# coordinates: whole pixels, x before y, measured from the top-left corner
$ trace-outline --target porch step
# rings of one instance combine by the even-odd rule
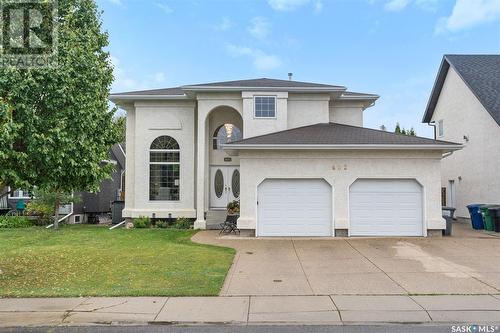
[[[207,212],[206,217],[206,226],[208,230],[213,230],[220,229],[220,223],[223,223],[225,220],[227,215],[227,211],[225,210],[211,210]]]

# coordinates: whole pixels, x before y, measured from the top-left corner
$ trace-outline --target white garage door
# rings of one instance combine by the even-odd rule
[[[350,187],[350,236],[423,236],[422,188],[415,180],[358,180]]]
[[[258,188],[258,217],[257,236],[332,236],[332,188],[326,181],[318,179],[266,179]]]

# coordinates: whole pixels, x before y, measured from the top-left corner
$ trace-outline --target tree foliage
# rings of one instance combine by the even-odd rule
[[[112,66],[108,54],[104,49],[108,44],[108,35],[101,31],[100,17],[94,0],[58,0],[58,66],[51,68],[32,68],[26,69],[10,67],[0,68],[0,182],[15,188],[31,188],[36,187],[43,191],[58,193],[70,193],[74,191],[88,191],[97,190],[101,181],[109,176],[114,166],[105,164],[101,161],[107,160],[110,147],[118,141],[118,127],[113,120],[114,110],[110,111],[108,105],[108,96],[113,79]],[[59,205],[57,198],[55,206]]]
[[[396,125],[394,132],[394,133],[399,134],[411,136],[415,136],[417,135],[416,132],[412,126],[409,130],[408,130],[403,127],[400,126],[399,122],[397,122]]]

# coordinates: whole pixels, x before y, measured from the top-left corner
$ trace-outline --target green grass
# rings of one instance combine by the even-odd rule
[[[67,226],[57,230],[47,230],[43,228],[11,229],[0,230],[0,297],[59,297],[86,296],[190,296],[218,295],[236,252],[232,249],[192,243],[189,239],[197,232],[188,230],[149,229],[115,230],[111,231],[106,228],[95,226]]]

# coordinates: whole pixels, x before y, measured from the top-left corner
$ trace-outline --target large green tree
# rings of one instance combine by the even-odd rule
[[[90,191],[97,190],[101,181],[109,176],[114,166],[103,162],[109,159],[109,148],[118,141],[119,132],[113,118],[114,110],[109,110],[108,97],[113,78],[112,67],[108,53],[104,50],[108,44],[108,35],[102,31],[100,14],[94,0],[58,0],[58,7],[58,65],[52,68],[31,68],[27,69],[10,67],[0,69],[0,183],[13,187],[36,188],[55,193],[54,213],[57,227],[57,214],[61,198],[66,194],[75,191]]]

